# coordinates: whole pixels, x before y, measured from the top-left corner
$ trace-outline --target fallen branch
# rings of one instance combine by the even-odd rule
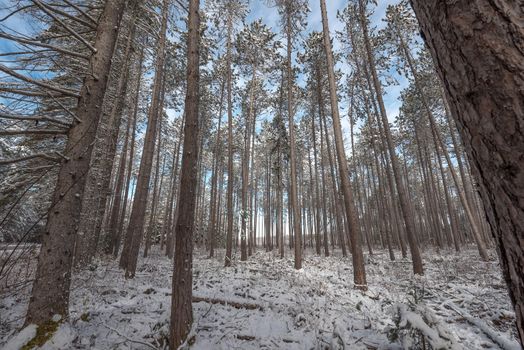
[[[258,338],[256,336],[250,335],[242,335],[240,334],[235,336],[236,339],[248,341],[254,341]],[[298,340],[286,338],[279,339],[285,343],[300,343]],[[279,338],[274,338],[277,339]]]
[[[255,336],[247,335],[236,335],[236,338],[240,340],[252,341],[256,339],[256,337]]]
[[[202,297],[196,296],[192,296],[192,300],[194,303],[199,302],[204,302],[213,304],[228,305],[238,309],[258,310],[262,310],[264,309],[261,305],[257,304],[250,303],[238,302],[226,300],[211,298]]]
[[[101,324],[105,327],[110,330],[114,332],[128,341],[134,343],[143,345],[155,350],[157,350],[157,348],[151,344],[146,342],[144,342],[137,340],[132,339],[119,332],[119,331],[111,327],[104,324]]]
[[[474,317],[465,311],[457,307],[451,302],[445,302],[443,305],[457,313],[471,324],[479,329],[490,339],[500,347],[505,350],[519,350],[520,348],[519,344],[503,337],[481,320]]]

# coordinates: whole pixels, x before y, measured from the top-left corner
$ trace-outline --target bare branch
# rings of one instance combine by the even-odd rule
[[[50,95],[55,98],[64,97],[68,97],[70,96],[65,96],[62,94],[58,94],[49,92],[43,92],[33,91],[18,89],[0,85],[0,91],[26,96],[33,97],[49,97]],[[7,98],[9,97],[4,97]]]
[[[0,38],[4,38],[9,40],[16,41],[20,43],[29,45],[42,47],[51,49],[57,52],[67,55],[84,59],[89,61],[89,57],[83,54],[67,50],[62,48],[47,44],[36,41],[23,38],[15,36],[2,32],[0,32]]]
[[[98,24],[97,20],[95,19],[86,12],[81,9],[80,7],[73,3],[67,0],[62,0],[62,1],[75,9],[85,17],[87,18],[95,24],[95,25]]]
[[[55,129],[29,129],[25,130],[0,130],[0,136],[8,136],[29,135],[33,134],[38,135],[66,135],[68,131],[64,129],[63,130]]]
[[[0,19],[0,22],[2,22],[6,20],[17,13],[29,8],[33,7],[33,5],[28,5],[21,7],[10,13],[4,17]]]
[[[56,157],[54,157],[50,154],[42,153],[37,153],[39,154],[28,155],[28,156],[12,159],[0,159],[0,165],[5,165],[22,162],[25,161],[37,158],[41,158],[52,161],[56,162],[60,162],[60,158]]]
[[[94,30],[98,29],[97,28],[96,23],[94,24],[90,22],[88,22],[78,17],[76,17],[64,11],[58,9],[52,6],[42,4],[45,6],[50,10],[65,17],[77,22]]]
[[[15,120],[30,121],[45,121],[54,123],[59,124],[66,127],[71,127],[71,124],[52,118],[44,116],[21,116],[13,115],[1,112],[0,113],[0,118],[7,119]]]
[[[96,52],[96,49],[80,35],[75,31],[69,27],[66,23],[56,16],[44,5],[38,0],[30,0],[34,3],[44,12],[49,16],[60,24],[67,31],[76,38],[88,48],[93,52]]]
[[[19,73],[1,64],[0,65],[0,71],[10,75],[18,79],[38,86],[57,92],[61,93],[67,96],[79,98],[80,96],[78,93],[71,90],[65,89],[35,80]]]

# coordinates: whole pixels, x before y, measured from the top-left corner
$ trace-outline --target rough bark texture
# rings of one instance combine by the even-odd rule
[[[41,247],[36,275],[25,323],[42,324],[50,320],[54,314],[66,316],[68,312],[73,253],[81,207],[82,197],[97,128],[101,113],[101,108],[107,85],[111,64],[111,60],[117,37],[118,30],[124,10],[125,0],[107,1],[99,22],[94,46],[97,50],[90,59],[90,70],[94,73],[85,77],[78,104],[76,115],[81,122],[75,121],[68,134],[68,140],[64,154],[69,158],[62,163],[55,188]]]
[[[175,350],[184,342],[191,328],[193,319],[192,310],[192,256],[195,208],[196,198],[198,153],[199,105],[199,29],[200,25],[199,10],[199,0],[189,0],[188,39],[187,90],[185,105],[185,116],[184,141],[181,174],[181,183],[178,206],[178,216],[175,231],[176,247],[172,288],[171,329],[170,347]]]
[[[487,216],[498,248],[504,274],[515,309],[520,340],[524,341],[524,223],[524,121],[524,28],[522,22],[524,10],[520,1],[498,1],[480,0],[475,2],[465,1],[444,2],[435,0],[419,1],[412,0],[412,4],[419,20],[424,38],[432,53],[440,76],[444,83],[452,114],[457,122],[468,155],[480,185],[480,190]]]

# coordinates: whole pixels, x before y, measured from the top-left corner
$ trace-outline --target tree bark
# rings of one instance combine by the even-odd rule
[[[197,179],[196,175],[198,158],[199,110],[199,83],[200,31],[199,0],[189,0],[187,51],[188,55],[187,68],[187,91],[185,103],[185,116],[184,141],[181,174],[181,184],[179,198],[177,223],[175,229],[176,248],[172,286],[171,329],[170,348],[177,349],[186,339],[191,329],[193,320],[192,309],[192,256]]]
[[[156,52],[155,69],[155,74],[153,86],[153,94],[149,114],[142,155],[134,198],[128,226],[128,237],[131,239],[129,253],[125,270],[126,278],[133,278],[135,274],[140,247],[143,236],[143,232],[145,220],[146,206],[150,183],[152,165],[153,161],[158,124],[162,114],[161,95],[165,56],[165,45],[166,39],[168,10],[169,0],[163,0],[160,36]]]
[[[55,188],[39,255],[36,276],[25,322],[29,323],[43,324],[48,321],[56,314],[65,317],[68,312],[72,262],[83,193],[97,127],[101,113],[101,104],[107,87],[112,55],[116,42],[118,30],[125,6],[125,0],[107,1],[99,21],[94,47],[98,50],[91,55],[89,71],[95,73],[86,75],[78,103],[77,116],[82,122],[74,119],[73,126],[68,133],[68,140],[64,154],[70,159],[62,163]]]
[[[103,115],[97,130],[90,166],[86,179],[85,191],[82,200],[82,207],[78,230],[78,235],[75,250],[75,266],[84,266],[92,261],[96,253],[106,205],[109,194],[111,173],[114,163],[119,131],[122,117],[122,112],[127,93],[127,85],[130,68],[131,51],[136,30],[135,21],[135,5],[130,10],[132,14],[126,29],[119,36],[124,39],[127,34],[123,52],[120,59],[121,63],[120,72],[115,91],[116,96],[112,101],[106,97],[102,107]]]
[[[233,185],[234,181],[233,164],[233,120],[232,109],[233,107],[232,94],[232,32],[233,22],[232,13],[228,13],[227,26],[227,89],[228,111],[228,173],[227,196],[227,223],[226,244],[225,267],[231,266],[232,262],[233,229],[233,222],[234,218],[233,207]]]
[[[361,23],[368,63],[371,73],[374,87],[380,110],[380,114],[386,138],[386,141],[390,155],[391,163],[399,197],[404,221],[412,258],[413,269],[415,274],[423,275],[423,266],[420,251],[416,240],[414,222],[412,215],[413,213],[405,186],[402,180],[401,175],[398,158],[396,154],[392,136],[389,128],[389,124],[383,99],[381,85],[376,70],[374,58],[369,37],[367,20],[365,14],[366,9],[363,0],[359,0],[360,21]]]
[[[524,10],[519,1],[496,1],[481,0],[473,3],[463,0],[451,3],[433,0],[424,1],[413,0],[412,4],[419,21],[423,35],[435,61],[438,72],[444,83],[452,114],[457,123],[475,174],[478,180],[485,209],[498,249],[503,271],[515,309],[520,340],[524,343],[524,251],[522,241],[524,234],[524,143],[524,31],[522,25]]]
[[[324,39],[324,43],[327,59],[328,79],[329,79],[331,107],[336,148],[337,152],[339,169],[339,174],[341,178],[341,185],[343,193],[347,219],[350,229],[350,233],[355,287],[363,290],[367,290],[366,274],[364,264],[364,258],[361,243],[361,236],[360,229],[349,178],[349,171],[343,141],[336,90],[336,84],[334,70],[334,63],[329,32],[329,28],[325,0],[320,0],[322,16]]]
[[[293,95],[293,75],[291,58],[292,54],[292,35],[290,3],[286,3],[286,27],[287,49],[287,88],[288,92],[287,97],[287,102],[289,129],[290,157],[290,192],[291,208],[293,212],[293,225],[295,237],[294,254],[295,252],[294,263],[295,269],[302,269],[302,245],[301,212],[299,205],[296,180],[297,182],[297,157],[294,126]]]

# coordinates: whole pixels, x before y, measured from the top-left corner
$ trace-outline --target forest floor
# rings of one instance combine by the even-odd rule
[[[292,257],[281,259],[273,254],[258,251],[246,262],[235,261],[232,268],[223,268],[223,251],[218,251],[217,258],[208,259],[204,252],[195,251],[194,268],[194,325],[190,342],[191,349],[415,349],[423,347],[421,340],[434,348],[451,349],[521,349],[515,339],[514,315],[495,255],[490,263],[481,262],[475,249],[471,248],[458,255],[448,252],[426,251],[424,255],[426,273],[424,277],[414,277],[408,260],[389,261],[387,251],[365,257],[369,289],[366,293],[354,289],[350,258],[342,258],[338,252],[330,258],[318,257],[307,251],[302,270],[294,271]],[[98,261],[97,265],[76,274],[73,280],[69,320],[61,325],[44,349],[165,349],[170,309],[172,263],[153,248],[153,254],[139,263],[139,271],[134,279],[128,281],[114,261]],[[35,328],[30,326],[20,332],[27,305],[30,287],[26,286],[15,293],[0,293],[0,349],[16,349],[34,334]]]

